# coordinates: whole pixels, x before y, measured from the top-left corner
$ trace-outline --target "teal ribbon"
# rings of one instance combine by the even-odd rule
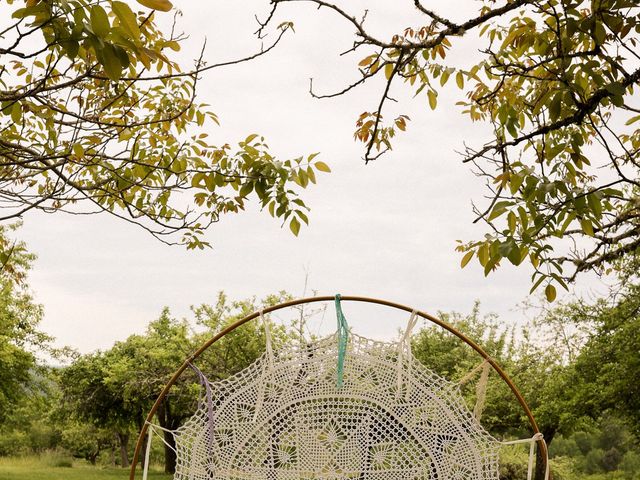
[[[344,360],[345,360],[348,338],[348,324],[341,307],[341,298],[340,294],[335,294],[335,304],[337,319],[338,349],[337,375],[336,384],[336,388],[341,388],[343,384]]]

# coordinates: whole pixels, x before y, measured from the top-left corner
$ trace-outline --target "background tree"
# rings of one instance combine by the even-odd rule
[[[112,452],[117,446],[112,430],[97,427],[93,423],[73,421],[67,420],[61,427],[61,440],[59,445],[71,454],[74,458],[81,458],[86,460],[93,465],[96,465],[99,455],[109,448]]]
[[[602,300],[592,305],[576,304],[577,316],[584,322],[593,322],[594,330],[575,361],[576,377],[573,395],[575,407],[592,416],[608,412],[613,412],[627,420],[636,433],[640,435],[640,387],[637,380],[640,376],[640,359],[638,353],[640,349],[640,284],[626,284],[620,294],[608,300]]]
[[[169,54],[179,50],[182,37],[173,28],[166,34],[155,25],[155,12],[171,10],[168,0],[146,0],[138,2],[147,7],[135,12],[127,2],[79,0],[31,0],[18,4],[8,0],[15,8],[3,8],[0,48],[0,222],[15,219],[34,209],[50,212],[90,213],[106,212],[143,227],[165,243],[183,243],[189,248],[204,247],[203,231],[223,215],[242,211],[248,198],[253,197],[273,216],[282,219],[296,235],[302,223],[307,223],[306,207],[296,190],[316,181],[315,171],[329,171],[325,163],[312,161],[314,156],[279,161],[270,154],[263,138],[253,133],[233,147],[228,144],[213,145],[207,137],[217,119],[207,106],[196,101],[196,88],[202,74],[209,69],[254,58],[270,51],[288,29],[284,25],[273,44],[246,58],[208,66],[201,55],[191,70],[183,71]]]
[[[464,148],[463,161],[472,165],[477,175],[486,179],[488,201],[474,207],[477,222],[487,223],[486,235],[480,240],[459,243],[463,267],[475,256],[487,274],[507,260],[515,266],[527,261],[533,266],[532,290],[543,284],[549,301],[556,297],[555,283],[564,286],[583,271],[606,272],[613,262],[640,248],[640,128],[640,108],[633,95],[640,81],[637,47],[640,36],[640,7],[636,0],[481,0],[478,13],[470,14],[472,8],[439,6],[436,12],[420,0],[414,0],[416,23],[391,36],[377,34],[367,21],[376,10],[357,11],[347,2],[319,0],[271,0],[271,8],[258,32],[259,37],[284,14],[286,4],[302,2],[333,12],[337,18],[355,31],[354,41],[346,53],[356,53],[358,79],[335,93],[319,94],[312,87],[311,94],[318,98],[337,97],[382,76],[384,86],[372,110],[362,114],[356,121],[355,138],[365,144],[365,163],[372,162],[391,149],[393,136],[407,128],[407,115],[386,116],[390,99],[402,81],[420,100],[434,110],[438,103],[438,93],[451,79],[464,92],[458,104],[471,120],[486,123],[492,134],[482,146]],[[471,37],[480,50],[470,64],[462,66],[453,53],[460,37]]]
[[[478,302],[467,316],[456,313],[438,313],[439,317],[481,345],[493,359],[505,369],[527,401],[549,447],[558,433],[570,434],[586,418],[583,412],[575,409],[569,386],[575,381],[575,371],[562,348],[548,348],[543,344],[541,335],[534,336],[528,328],[506,328],[495,315],[481,315]],[[412,342],[413,352],[421,362],[446,378],[459,380],[467,376],[483,360],[476,352],[453,335],[438,327],[429,326],[417,332]],[[505,439],[524,438],[531,435],[531,427],[525,413],[504,381],[494,373],[489,374],[481,420],[482,425],[496,437]],[[478,375],[462,385],[462,391],[472,410],[478,400],[477,391]],[[519,475],[521,465],[508,465],[506,460],[504,476]],[[544,478],[544,460],[538,451],[536,479]],[[538,324],[537,331],[539,335],[543,328]],[[598,418],[599,414],[595,414],[592,419]]]
[[[628,388],[633,395],[635,358],[635,278],[634,271],[623,270],[624,286],[606,301],[589,306],[586,302],[558,305],[541,317],[531,328],[507,327],[494,315],[481,315],[478,304],[469,314],[442,313],[438,315],[480,343],[509,373],[527,400],[549,444],[556,479],[588,478],[589,471],[601,478],[636,479],[640,464],[634,399],[625,393]],[[132,336],[107,351],[74,357],[67,368],[36,369],[20,386],[24,393],[11,402],[0,428],[0,456],[41,453],[50,448],[101,464],[126,464],[132,447],[130,439],[139,429],[149,409],[169,377],[195,347],[237,319],[257,309],[290,298],[282,293],[264,298],[233,301],[222,293],[214,303],[194,307],[190,321],[174,319],[166,309],[142,334]],[[258,319],[234,331],[202,355],[196,363],[212,381],[222,380],[246,367],[265,351],[263,326]],[[454,381],[462,378],[482,361],[478,355],[455,337],[428,324],[412,337],[413,352],[424,365]],[[532,434],[527,420],[505,383],[490,373],[481,423],[497,438],[524,438]],[[196,374],[187,370],[162,406],[154,423],[176,429],[194,412],[203,393]],[[506,480],[522,478],[527,462],[525,447],[502,450],[500,477]],[[286,323],[271,329],[277,347],[281,342],[299,341],[299,331]],[[165,469],[171,470],[175,457],[160,442],[153,442],[152,463],[164,460]],[[476,401],[476,378],[461,387],[471,409]],[[71,466],[70,458],[57,455]],[[297,311],[290,312],[299,321]],[[581,329],[572,328],[577,321]]]
[[[30,369],[28,378],[21,383],[21,395],[15,396],[10,399],[11,403],[2,410],[2,421],[0,421],[0,456],[21,456],[35,453],[39,454],[58,446],[61,439],[59,424],[54,419],[54,413],[59,397],[57,385],[55,378],[50,369],[40,366],[36,369]]]
[[[248,324],[230,333],[206,351],[199,360],[212,381],[221,380],[238,372],[254,362],[265,350],[265,339],[263,326],[259,320]],[[196,325],[205,329],[193,337],[195,345],[201,345],[213,335],[231,324],[260,309],[292,299],[291,295],[285,292],[271,294],[260,300],[253,298],[241,300],[232,300],[223,292],[219,292],[215,305],[203,304],[193,308]],[[287,330],[283,325],[271,325],[272,340],[275,347],[289,341],[293,333]]]
[[[61,423],[62,446],[84,457],[93,463],[102,450],[111,449],[115,444],[120,449],[120,466],[128,466],[131,434],[140,430],[151,407],[174,372],[195,349],[220,330],[258,308],[278,303],[289,297],[283,293],[271,295],[259,302],[255,298],[239,301],[230,301],[224,293],[220,293],[214,305],[203,304],[193,308],[194,321],[190,323],[185,319],[175,319],[165,307],[158,319],[151,322],[144,334],[133,335],[104,352],[82,355],[73,360],[72,364],[62,370],[59,376],[62,402],[56,417]],[[211,381],[223,379],[245,368],[265,352],[265,336],[260,322],[251,322],[228,335],[199,358],[198,363]],[[168,430],[175,430],[195,412],[202,395],[199,376],[193,371],[186,371],[172,390],[164,399],[157,412],[158,425]],[[173,473],[176,465],[175,440],[169,432],[163,434],[164,442],[164,465],[166,473]],[[286,341],[285,327],[274,327],[272,334],[275,344]]]
[[[576,432],[569,436],[559,436],[551,450],[551,454],[554,459],[572,459],[575,469],[585,474],[595,474],[601,476],[607,472],[618,471],[611,478],[616,475],[620,478],[633,479],[640,470],[640,457],[637,446],[637,441],[630,431],[627,425],[614,415],[606,414],[593,423],[583,425],[583,429]]]
[[[10,247],[11,258],[7,255],[4,262],[5,266],[0,277],[0,426],[11,411],[10,406],[29,393],[29,386],[38,366],[34,352],[38,350],[49,351],[49,337],[37,329],[43,313],[42,306],[35,303],[25,283],[26,274],[35,257],[27,251],[23,243],[10,241],[6,227],[0,227],[0,244]]]
[[[172,317],[166,307],[158,319],[150,323],[144,335],[132,335],[122,342],[117,342],[107,354],[109,358],[108,368],[104,373],[103,381],[122,398],[123,404],[138,430],[142,427],[147,413],[174,371],[178,368],[194,349],[187,322]],[[198,391],[198,378],[188,373],[181,380],[180,384],[161,404],[157,414],[159,424],[162,428],[174,430],[195,411]],[[173,437],[170,433],[164,431],[165,451],[165,471],[172,474],[175,469],[175,445]]]
[[[128,453],[130,432],[134,419],[134,415],[126,404],[123,393],[109,384],[107,380],[110,374],[113,354],[98,352],[93,354],[82,355],[61,372],[59,382],[62,392],[63,404],[57,416],[60,421],[67,423],[63,437],[66,446],[86,458],[93,464],[102,449],[112,446],[116,437],[120,453],[120,465],[126,468],[129,464]],[[65,417],[70,417],[70,421]]]

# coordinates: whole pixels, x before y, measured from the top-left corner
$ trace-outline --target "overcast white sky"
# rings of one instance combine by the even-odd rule
[[[232,298],[259,297],[282,289],[301,296],[306,269],[311,287],[321,294],[339,293],[380,297],[432,312],[440,310],[468,311],[478,298],[486,311],[498,312],[505,321],[516,321],[522,314],[511,309],[528,294],[530,270],[507,266],[486,279],[476,264],[461,271],[454,240],[478,237],[482,229],[472,225],[471,200],[483,194],[482,184],[461,162],[455,151],[465,143],[481,144],[483,127],[471,124],[455,105],[457,92],[445,90],[440,96],[438,110],[431,112],[424,99],[412,100],[407,91],[399,88],[393,95],[402,102],[394,109],[411,115],[410,131],[397,139],[393,153],[366,167],[361,160],[363,149],[352,137],[355,120],[361,112],[373,109],[379,91],[375,84],[335,100],[313,100],[308,93],[308,77],[314,77],[316,89],[334,90],[356,76],[355,65],[362,54],[340,59],[337,54],[352,45],[352,31],[333,16],[302,5],[291,5],[288,16],[297,28],[276,51],[256,61],[208,73],[200,85],[200,99],[211,104],[222,120],[222,127],[210,133],[221,142],[236,142],[254,131],[265,135],[274,154],[284,157],[318,152],[334,173],[320,176],[318,184],[303,194],[311,209],[311,226],[302,230],[298,239],[252,204],[246,213],[224,219],[206,235],[215,248],[200,253],[163,245],[142,230],[106,215],[86,217],[34,214],[27,216],[20,235],[38,257],[29,282],[46,311],[42,329],[58,338],[58,345],[70,345],[83,352],[109,347],[114,341],[140,331],[168,305],[177,316],[188,315],[189,305],[214,301],[216,292],[223,290]],[[251,33],[257,28],[253,15],[267,13],[267,1],[231,1],[173,2],[184,11],[178,25],[191,35],[189,46],[180,55],[187,66],[205,37],[209,40],[206,57],[211,63],[240,57],[260,47]],[[413,1],[401,0],[390,2],[367,2],[372,28],[391,33],[409,25]],[[390,337],[402,324],[401,319],[354,310],[349,304],[344,308],[357,333],[375,337]],[[475,1],[445,2],[454,19],[474,10]],[[474,53],[476,44],[459,49],[457,62]],[[597,287],[595,279],[581,279],[581,291]]]

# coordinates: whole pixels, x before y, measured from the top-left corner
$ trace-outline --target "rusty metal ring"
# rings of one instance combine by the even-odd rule
[[[250,314],[225,328],[202,345],[190,356],[185,361],[175,372],[163,389],[149,412],[138,436],[130,469],[130,480],[135,480],[135,475],[141,449],[150,423],[164,398],[186,368],[212,345],[231,332],[248,322],[260,316],[260,310]],[[530,408],[514,383],[506,373],[479,345],[452,326],[429,314],[415,309],[416,314],[450,332],[472,348],[484,359],[485,359],[508,386],[526,414],[534,434],[541,433]],[[329,301],[333,301],[335,296],[317,296],[288,301],[262,309],[263,314],[302,304]],[[351,296],[343,295],[340,300],[368,303],[382,305],[412,313],[414,309],[404,305],[380,299],[358,296]],[[543,458],[547,458],[545,441],[539,440],[538,446],[543,454]]]

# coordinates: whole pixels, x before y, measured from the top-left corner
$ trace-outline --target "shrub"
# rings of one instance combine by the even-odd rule
[[[581,455],[582,453],[575,439],[571,437],[569,438],[565,438],[561,436],[557,436],[554,440],[549,449],[551,457],[576,457]]]
[[[613,447],[603,453],[602,462],[602,467],[606,472],[616,471],[623,457],[622,453],[615,447]]]
[[[634,451],[627,451],[624,455],[620,463],[619,467],[624,473],[625,479],[632,480],[638,478],[640,475],[640,454]]]
[[[499,479],[502,480],[519,480],[526,477],[527,475],[528,453],[517,446],[509,446],[501,449],[500,456]]]
[[[71,456],[67,453],[63,451],[57,450],[50,450],[43,452],[40,456],[40,461],[45,465],[52,468],[69,468],[73,467],[73,460]]]
[[[12,430],[8,431],[0,432],[0,456],[14,456],[27,454],[30,450],[29,438],[26,432]]]
[[[583,469],[585,473],[592,474],[598,473],[602,472],[602,462],[604,455],[604,450],[596,448],[588,452],[589,453],[585,456]]]
[[[553,476],[553,480],[582,480],[583,476],[578,474],[576,470],[576,461],[572,458],[563,456],[559,456],[550,460],[550,466]],[[525,476],[520,478],[526,478]]]

